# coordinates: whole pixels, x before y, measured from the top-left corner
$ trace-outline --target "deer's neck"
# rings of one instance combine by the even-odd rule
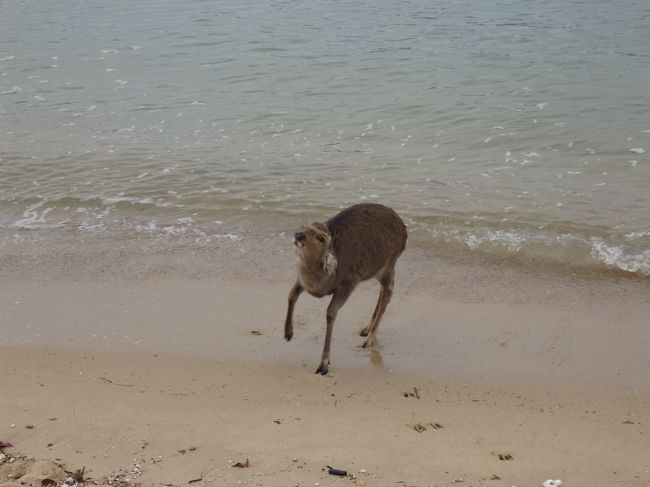
[[[301,262],[299,266],[299,280],[306,291],[315,296],[320,297],[331,293],[335,280],[335,273],[328,269],[326,259],[320,259],[316,262],[308,263]]]

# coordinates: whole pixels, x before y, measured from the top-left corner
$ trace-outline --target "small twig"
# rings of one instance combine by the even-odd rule
[[[74,481],[78,483],[82,483],[86,480],[84,478],[85,470],[85,466],[81,469],[79,469],[73,472],[71,471],[66,470],[62,465],[60,465],[64,470],[66,474],[67,474],[72,477]]]
[[[134,387],[134,384],[128,384],[116,383],[111,380],[104,377],[99,377],[100,379],[105,381],[106,382],[117,386],[130,387]]]
[[[190,484],[202,481],[203,479],[202,473],[201,476],[199,478],[193,479],[188,481],[188,484]]]
[[[250,464],[248,457],[245,462],[238,462],[233,465],[233,467],[240,468],[249,468]]]

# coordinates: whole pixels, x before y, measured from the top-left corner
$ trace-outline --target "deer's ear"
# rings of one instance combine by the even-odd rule
[[[327,272],[327,273],[331,275],[335,273],[337,265],[337,260],[332,250],[328,250],[328,251],[325,257],[324,268]]]

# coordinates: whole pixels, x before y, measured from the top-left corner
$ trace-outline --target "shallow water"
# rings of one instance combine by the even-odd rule
[[[6,234],[72,229],[93,233],[122,231],[182,239],[236,238],[244,234],[283,235],[306,219],[326,219],[343,206],[362,201],[378,201],[395,207],[409,225],[412,245],[456,248],[585,266],[610,267],[650,275],[650,124],[649,61],[650,5],[637,0],[612,3],[551,1],[533,6],[520,0],[488,3],[471,0],[456,2],[277,2],[146,1],[135,3],[120,0],[108,3],[78,1],[65,4],[28,1],[4,3],[0,10],[0,227]]]

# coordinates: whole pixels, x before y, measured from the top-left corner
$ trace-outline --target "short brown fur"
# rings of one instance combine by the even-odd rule
[[[315,373],[327,374],[330,362],[330,346],[333,324],[337,314],[359,282],[375,277],[381,284],[380,294],[373,315],[360,334],[367,337],[363,347],[367,348],[373,346],[377,328],[392,295],[396,262],[405,248],[407,237],[406,227],[400,218],[391,208],[378,204],[359,204],[345,209],[324,224],[315,222],[305,226],[293,237],[299,255],[298,278],[289,294],[287,315],[285,322],[285,340],[290,341],[293,335],[293,310],[299,295],[305,290],[315,297],[333,295],[326,314],[327,324],[325,342],[320,364]]]

